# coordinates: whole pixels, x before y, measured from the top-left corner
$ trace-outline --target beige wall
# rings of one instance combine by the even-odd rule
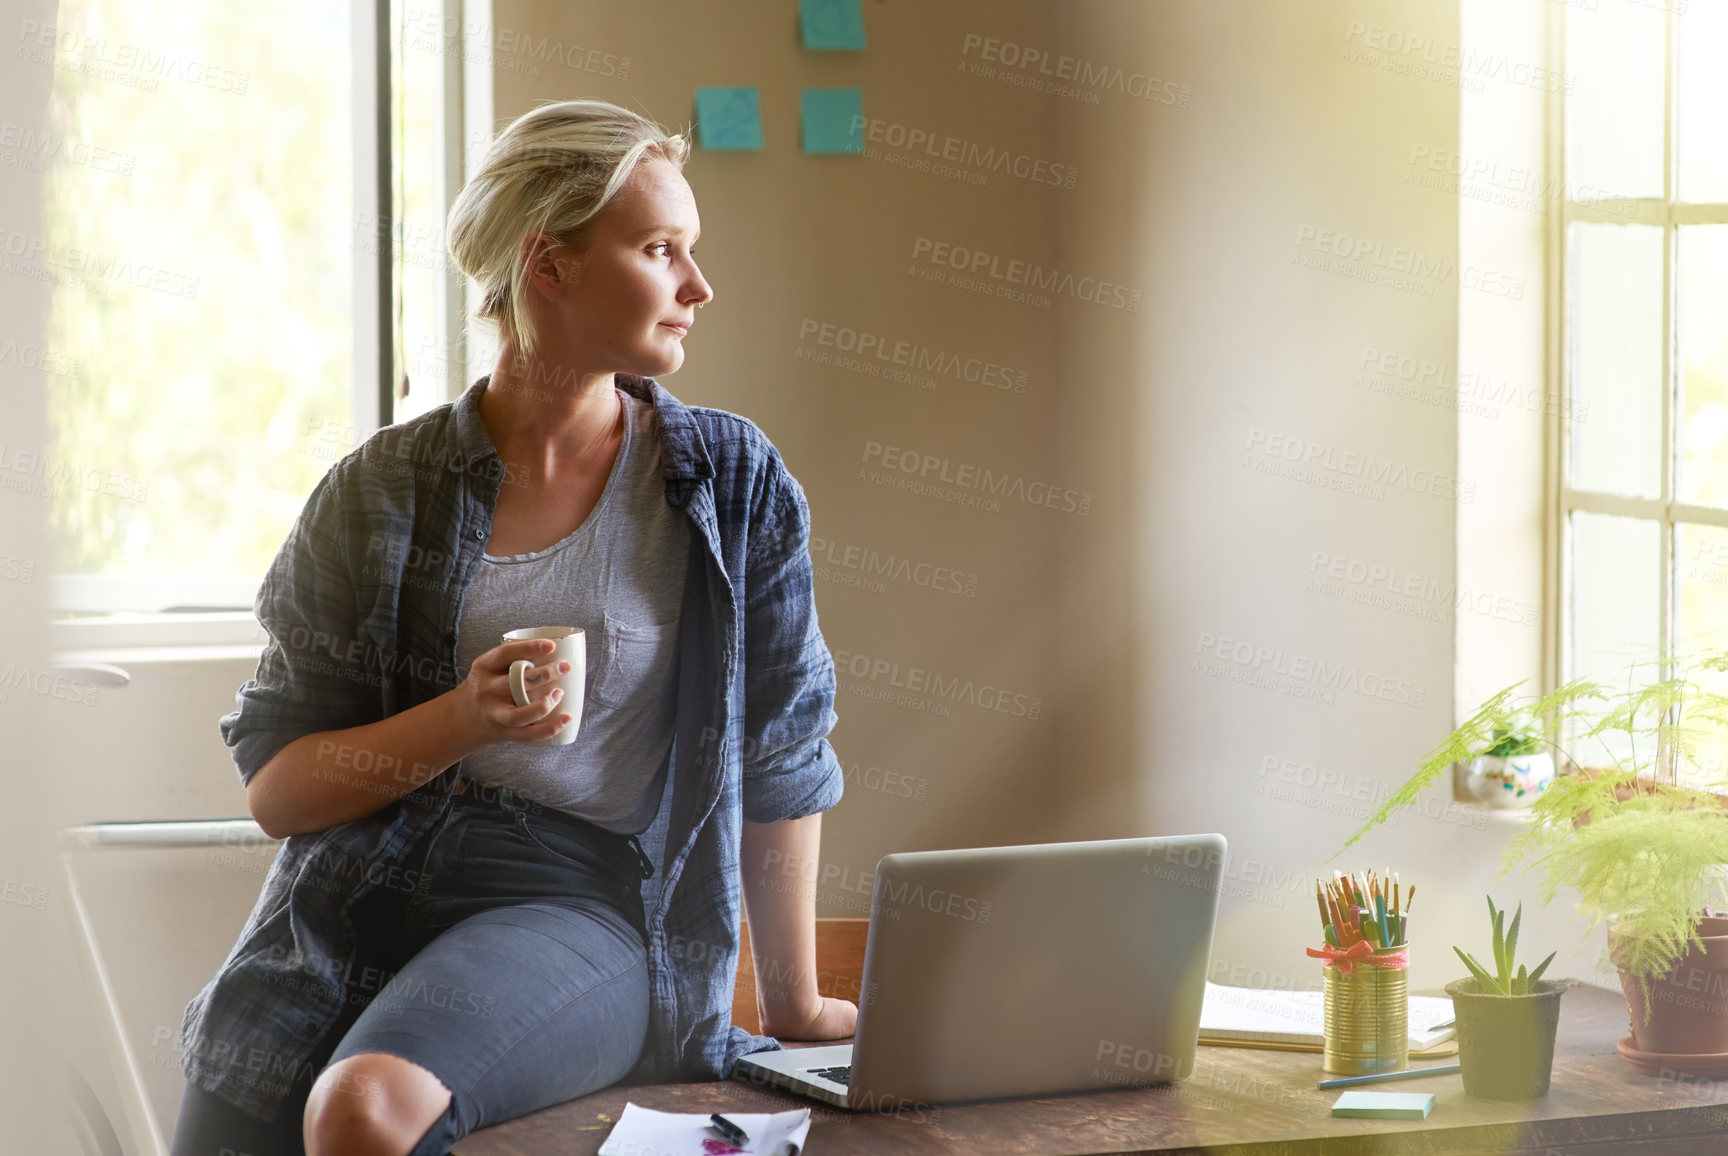
[[[8,689],[0,695],[0,782],[5,800],[0,809],[0,985],[0,1075],[0,1152],[68,1152],[74,1141],[59,1105],[68,1088],[61,1067],[64,1054],[80,1055],[70,1030],[71,1010],[85,997],[66,961],[73,928],[54,834],[68,812],[67,767],[54,740],[76,721],[68,703],[30,692],[33,682],[51,670],[46,629],[50,551],[45,504],[37,493],[9,487],[0,489],[0,557],[14,576],[22,568],[38,577],[29,581],[8,581],[0,598],[0,657]],[[0,441],[14,461],[33,459],[48,443],[43,374],[34,366],[44,347],[49,293],[40,280],[9,275],[0,280],[0,343],[8,352],[0,361]],[[11,238],[43,235],[43,175],[22,165],[0,166],[0,206]],[[45,124],[51,77],[47,69],[12,67],[0,72],[0,104],[13,128]],[[21,23],[52,24],[55,6],[42,0],[28,0],[9,9]]]
[[[763,153],[696,153],[687,170],[704,217],[700,257],[718,295],[687,343],[687,366],[665,384],[683,399],[744,412],[768,431],[807,490],[819,539],[977,576],[970,598],[889,579],[876,591],[817,581],[822,628],[843,669],[834,745],[857,776],[825,824],[823,914],[863,913],[875,859],[892,850],[1220,830],[1232,844],[1213,974],[1233,982],[1311,982],[1301,946],[1315,939],[1312,880],[1383,788],[1398,783],[1452,724],[1456,622],[1445,596],[1364,603],[1362,585],[1325,578],[1333,560],[1444,586],[1457,578],[1459,414],[1429,396],[1399,396],[1368,350],[1456,366],[1460,312],[1484,292],[1461,284],[1458,200],[1412,182],[1416,148],[1458,149],[1460,77],[1419,67],[1460,42],[1457,3],[1021,3],[865,4],[870,49],[857,55],[803,52],[791,3],[625,5],[497,0],[494,112],[500,124],[541,100],[598,96],[683,125],[697,85],[757,85],[768,143]],[[1494,881],[1507,824],[1453,808],[1437,789],[1428,809],[1371,838],[1354,867],[1389,862],[1420,885],[1431,934],[1416,953],[1415,981],[1435,985],[1455,975],[1447,945],[1476,937],[1484,890],[1511,901],[1529,893],[1522,881]],[[981,184],[893,164],[894,147],[863,158],[804,157],[796,145],[800,87],[860,86],[867,116],[1078,169],[1072,189],[991,172]],[[1002,392],[939,375],[932,390],[808,360],[807,322],[828,322],[1026,371],[1025,393]],[[918,237],[1031,263],[1140,294],[1132,312],[1055,293],[1046,308],[919,279]],[[870,442],[1087,494],[1085,515],[1008,500],[991,512],[871,483]],[[1039,699],[1036,721],[951,701],[947,717],[855,694],[890,683],[846,674],[852,655]],[[1119,70],[1137,89],[1152,77],[1154,100],[1095,85],[1056,95],[977,73],[984,37]],[[547,62],[538,37],[632,60],[627,80]],[[1531,942],[1579,943],[1559,908],[1526,918]],[[1272,449],[1290,444],[1317,466],[1294,475]],[[1314,687],[1315,663],[1369,689]],[[1521,635],[1501,640],[1523,661],[1537,644]],[[1253,683],[1276,664],[1301,673]]]

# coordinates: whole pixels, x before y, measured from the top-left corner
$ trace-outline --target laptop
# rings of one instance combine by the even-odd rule
[[[1226,849],[1223,835],[1204,834],[889,854],[876,870],[854,1043],[757,1052],[738,1059],[735,1077],[779,1086],[839,1107],[856,1110],[897,1110],[921,1105],[1148,1085],[1183,1080],[1192,1072]]]

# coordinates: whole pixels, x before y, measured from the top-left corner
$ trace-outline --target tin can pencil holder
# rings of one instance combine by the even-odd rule
[[[1403,1069],[1408,1063],[1408,950],[1403,945],[1389,950],[1336,955],[1324,965],[1323,1005],[1324,1011],[1323,1071],[1341,1075],[1361,1075]]]

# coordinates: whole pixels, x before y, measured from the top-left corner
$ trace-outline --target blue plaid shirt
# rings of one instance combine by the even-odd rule
[[[725,1079],[739,1055],[780,1046],[732,1024],[730,1015],[739,946],[741,821],[776,822],[827,810],[842,798],[842,769],[826,737],[836,722],[834,664],[816,623],[805,494],[759,427],[741,416],[680,403],[652,379],[617,376],[618,386],[658,408],[667,503],[688,515],[695,530],[678,636],[680,658],[672,764],[658,816],[640,840],[656,872],[645,884],[651,1007],[647,1040],[630,1082]],[[457,687],[466,676],[454,660],[463,595],[488,540],[498,494],[508,475],[478,415],[484,377],[455,402],[379,432],[332,467],[318,483],[261,585],[254,608],[270,639],[220,730],[245,784],[286,745],[304,735],[376,722]],[[354,905],[394,878],[418,841],[446,811],[460,768],[411,768],[357,756],[349,780],[421,784],[370,815],[283,841],[250,918],[221,968],[185,1010],[181,1064],[189,1081],[263,1120],[273,1120],[295,1080],[307,1073],[363,970],[354,966]]]

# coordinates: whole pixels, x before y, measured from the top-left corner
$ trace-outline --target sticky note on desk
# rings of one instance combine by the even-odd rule
[[[1426,1119],[1433,1106],[1436,1097],[1431,1093],[1396,1093],[1361,1091],[1346,1091],[1340,1095],[1331,1110],[1331,1116],[1388,1119]]]
[[[761,150],[764,146],[757,88],[751,87],[698,87],[695,92],[696,102],[696,124],[700,146],[708,150]]]

